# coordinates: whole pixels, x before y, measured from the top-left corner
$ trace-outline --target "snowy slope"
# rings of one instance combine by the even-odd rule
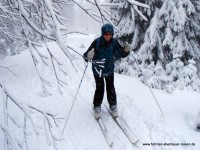
[[[134,133],[141,140],[133,147],[115,123],[106,110],[102,105],[102,111],[103,119],[114,143],[112,150],[130,150],[134,149],[153,150],[196,150],[200,149],[200,132],[195,130],[197,119],[197,115],[200,108],[200,93],[185,91],[176,91],[172,94],[168,94],[162,91],[154,90],[153,91],[164,113],[164,117],[159,116],[161,113],[148,87],[135,78],[117,74],[115,74],[115,83],[118,100],[118,106],[120,115]],[[18,100],[20,104],[30,105],[50,113],[56,114],[61,117],[66,117],[75,95],[85,67],[85,62],[78,54],[73,62],[76,68],[73,68],[59,49],[54,43],[49,43],[50,47],[57,53],[57,56],[64,64],[63,68],[68,72],[67,76],[60,74],[67,83],[62,89],[63,95],[59,94],[54,77],[51,70],[41,64],[38,71],[42,71],[43,77],[47,78],[51,83],[52,87],[48,88],[52,95],[48,96],[41,94],[41,85],[33,63],[29,51],[25,51],[18,55],[6,58],[0,61],[0,65],[16,65],[9,68],[17,75],[14,75],[4,68],[0,68],[0,80]],[[97,123],[93,116],[92,109],[92,101],[95,88],[95,85],[91,69],[91,64],[89,64],[70,117],[65,130],[64,140],[55,142],[51,138],[47,132],[45,137],[45,130],[43,118],[37,112],[33,112],[34,121],[39,132],[38,136],[34,132],[32,126],[29,120],[27,122],[27,142],[30,150],[58,149],[59,150],[107,150],[111,149],[107,144]],[[70,35],[66,40],[68,44],[80,53],[84,53],[95,37],[92,35]],[[15,120],[21,125],[23,125],[23,113],[11,102],[9,102],[8,109]],[[21,141],[22,145],[26,148],[23,142],[23,133],[22,128],[15,127],[11,120],[9,123],[9,129],[18,141]],[[53,133],[56,137],[60,137],[65,120],[62,120],[58,128],[53,128]],[[0,129],[0,149],[4,149],[4,135]],[[0,110],[1,118],[0,122],[4,122],[3,107]],[[2,105],[2,92],[0,92],[0,104]],[[181,143],[185,144],[190,142],[190,146],[181,146]],[[106,93],[104,99],[104,104],[107,106]],[[83,43],[86,48],[80,48]],[[177,147],[172,144],[179,144]],[[170,145],[164,145],[165,142]],[[196,145],[191,145],[192,142]]]

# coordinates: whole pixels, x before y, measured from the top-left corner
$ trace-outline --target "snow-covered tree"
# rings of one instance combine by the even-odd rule
[[[54,51],[50,46],[50,42],[56,42],[60,48],[61,52],[66,55],[69,61],[72,61],[74,57],[69,51],[67,45],[64,44],[63,35],[67,33],[67,28],[65,25],[65,21],[69,21],[61,16],[59,9],[60,5],[64,1],[40,0],[2,0],[0,3],[0,40],[5,42],[6,48],[10,47],[11,54],[19,53],[24,48],[28,48],[31,55],[40,79],[43,93],[47,95],[51,94],[48,89],[48,86],[51,86],[50,81],[47,77],[44,76],[45,67],[51,70],[50,74],[54,73],[54,77],[57,81],[58,89],[65,84],[66,84],[59,75],[59,70],[66,74],[66,70],[63,68],[63,64]],[[0,128],[5,138],[5,147],[2,149],[14,149],[18,150],[23,149],[29,150],[29,146],[27,140],[28,136],[27,129],[31,123],[33,131],[37,136],[39,133],[38,120],[34,118],[39,114],[43,121],[42,127],[46,136],[47,145],[53,144],[55,146],[57,141],[61,140],[59,135],[55,135],[54,130],[58,128],[61,121],[56,115],[51,112],[47,112],[44,108],[40,108],[30,104],[25,104],[21,98],[13,95],[13,91],[8,88],[1,80],[0,83],[0,93],[4,96],[0,98],[2,100],[3,104],[0,110],[4,111],[3,117],[0,121]],[[18,121],[11,113],[11,111],[19,111],[21,115],[17,116],[22,120]],[[0,64],[0,67],[8,70],[14,74],[10,68],[11,66]],[[12,133],[11,127],[16,129],[17,128],[19,135]]]
[[[150,25],[145,34],[144,42],[139,50],[139,55],[144,55],[145,57],[141,57],[141,61],[146,61],[155,60],[155,64],[159,60],[164,66],[172,60],[174,55],[179,55],[183,61],[194,57],[198,59],[199,55],[199,51],[193,47],[199,46],[193,43],[197,42],[193,34],[194,32],[192,28],[193,19],[189,19],[195,14],[195,8],[193,4],[188,0],[182,1],[177,1],[169,0],[164,2],[161,8],[156,8],[155,13],[154,11],[154,16],[151,21]],[[145,55],[149,54],[148,56]]]
[[[140,15],[143,19],[147,20],[147,18],[143,15],[141,11],[138,10],[138,7],[147,8],[149,8],[149,6],[145,4],[138,2],[134,0],[127,0],[129,1],[124,0],[122,5],[120,1],[118,1],[116,2],[112,0],[100,0],[102,1],[94,0],[88,0],[84,1],[84,3],[82,6],[81,0],[71,0],[76,4],[86,13],[95,20],[103,24],[108,23],[112,24],[117,32],[121,32],[120,29],[121,31],[119,24],[120,23],[122,19],[127,19],[123,17],[125,16],[125,15],[121,17],[121,16],[114,14],[111,10],[111,9],[115,9],[120,12],[121,12],[122,8],[126,8],[126,6],[124,6],[124,3],[128,4],[128,5],[133,8],[127,11],[133,12],[135,11],[139,13],[139,17]],[[88,4],[92,6],[93,7],[87,8]]]
[[[130,33],[129,30],[124,30],[119,37],[128,37],[129,43],[132,43],[132,47],[135,52],[137,52],[137,58],[141,69],[147,69],[153,62],[155,66],[154,69],[162,67],[165,71],[166,75],[166,68],[168,64],[176,60],[177,56],[183,64],[183,67],[188,65],[190,59],[194,59],[197,63],[194,67],[198,65],[200,53],[199,52],[199,26],[199,1],[181,0],[174,0],[150,1],[146,0],[145,3],[152,7],[149,9],[140,10],[148,17],[149,22],[143,22],[142,24],[141,18],[138,17],[134,19],[129,19],[128,22],[124,22],[134,29]],[[136,56],[133,52],[130,57],[126,58],[130,67],[134,60],[130,58]],[[130,23],[134,21],[134,26]],[[156,81],[151,78],[151,82]],[[120,67],[121,72],[124,70]],[[146,77],[145,79],[147,80],[150,78]],[[129,67],[126,67],[126,72]],[[186,86],[188,84],[182,83]],[[164,84],[161,81],[160,84]],[[196,71],[192,73],[197,73]],[[181,80],[183,82],[187,82],[182,80]],[[145,2],[141,1],[139,2]],[[193,89],[196,90],[196,88]]]
[[[29,129],[28,129],[32,124],[32,128],[35,135],[37,135],[41,134],[41,129],[38,128],[39,121],[43,122],[43,127],[45,134],[47,143],[49,146],[53,144],[56,146],[56,141],[60,141],[61,140],[59,135],[55,134],[56,132],[53,130],[57,130],[60,124],[61,118],[50,112],[45,111],[40,108],[38,108],[31,104],[22,103],[22,99],[13,95],[13,91],[11,90],[6,86],[2,83],[0,81],[1,97],[2,103],[1,110],[3,110],[3,118],[1,118],[0,123],[0,128],[3,132],[5,136],[4,137],[4,147],[2,147],[2,149],[7,150],[9,149],[14,150],[30,149],[30,146],[28,142]],[[18,130],[17,134],[12,132],[12,128]],[[12,115],[17,112],[12,113],[14,107],[15,108],[14,110],[18,112],[16,115]],[[36,114],[40,116],[41,119],[35,118]]]
[[[166,71],[168,78],[169,76],[171,80],[171,84],[176,88],[177,87],[180,89],[184,89],[184,87],[188,87],[186,88],[190,90],[200,91],[200,80],[197,76],[197,69],[195,65],[195,61],[194,60],[190,60],[188,61],[188,65],[184,66],[183,62],[178,58],[176,58],[170,63],[166,66]]]
[[[65,84],[59,77],[55,65],[60,66],[60,70],[64,71],[61,66],[63,65],[56,57],[51,48],[49,48],[47,42],[52,41],[57,42],[60,48],[68,58],[71,62],[74,57],[69,51],[67,46],[64,42],[63,38],[63,34],[67,34],[67,28],[64,23],[69,20],[62,16],[60,12],[61,4],[68,3],[63,1],[42,0],[3,0],[0,4],[0,31],[1,39],[6,40],[4,41],[9,45],[11,54],[15,54],[20,52],[21,50],[25,49],[25,46],[29,48],[32,57],[38,73],[42,84],[43,92],[47,94],[50,94],[47,88],[50,85],[48,80],[42,76],[42,71],[37,66],[42,64],[47,67],[51,65],[57,81],[58,87],[59,87]],[[48,52],[45,54],[38,49],[45,46]],[[49,59],[49,65],[47,62]]]
[[[113,20],[118,26],[119,30],[115,35],[115,37],[119,39],[122,43],[127,41],[128,42],[131,44],[133,49],[137,49],[141,42],[143,38],[146,27],[149,24],[148,21],[150,17],[148,16],[147,12],[150,12],[150,9],[152,9],[152,5],[153,1],[131,1],[122,0],[124,1],[116,0],[112,0],[112,3],[118,5],[118,7],[112,7],[111,9],[112,15],[118,18],[118,21]]]

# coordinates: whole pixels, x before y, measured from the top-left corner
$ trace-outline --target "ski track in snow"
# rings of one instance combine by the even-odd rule
[[[139,137],[139,141],[136,145],[132,145],[114,121],[104,106],[102,104],[102,118],[114,143],[111,149],[105,140],[98,124],[93,115],[92,108],[92,102],[95,88],[95,84],[92,73],[91,64],[90,63],[83,80],[69,120],[65,130],[65,140],[53,143],[50,138],[50,143],[48,146],[44,133],[44,129],[41,116],[35,113],[35,122],[38,122],[37,126],[40,130],[40,134],[36,136],[34,134],[30,124],[28,126],[28,131],[30,134],[28,140],[30,150],[41,149],[41,150],[46,149],[50,150],[56,148],[60,150],[111,150],[109,149],[118,150],[191,150],[196,150],[200,149],[200,145],[198,143],[200,140],[199,133],[195,131],[196,115],[198,105],[197,100],[192,100],[197,104],[193,104],[189,109],[183,110],[189,103],[185,100],[180,105],[180,101],[177,100],[184,91],[178,91],[171,95],[169,95],[161,91],[153,90],[163,109],[165,116],[160,118],[160,112],[147,87],[134,78],[121,75],[115,74],[115,83],[118,102],[119,114],[135,135]],[[67,63],[65,67],[69,74],[65,78],[68,85],[62,89],[63,95],[60,95],[56,89],[55,82],[52,76],[48,76],[49,81],[52,81],[53,87],[49,88],[52,94],[51,96],[41,96],[41,89],[39,80],[33,64],[31,60],[29,52],[26,51],[16,56],[6,58],[0,61],[0,63],[9,64],[18,64],[11,69],[18,75],[14,76],[5,69],[0,68],[0,78],[2,82],[6,84],[16,97],[19,97],[22,103],[34,105],[34,106],[66,117],[73,100],[85,67],[84,60],[80,56],[76,55],[77,58],[74,62],[77,72]],[[86,35],[72,35],[67,38],[68,44],[82,54],[84,53],[94,39],[94,35],[84,36]],[[196,146],[144,146],[143,143],[188,143],[195,142]],[[39,67],[44,69],[44,75],[49,75],[49,71],[45,69],[44,65]],[[21,113],[14,113],[18,111],[13,105],[14,110],[13,113],[20,118]],[[61,133],[61,129],[57,129],[53,131],[59,136]],[[199,94],[191,93],[196,99],[200,98]],[[12,127],[11,130],[15,133],[19,132],[17,128]],[[105,91],[104,100],[104,104],[108,106]],[[86,48],[79,48],[83,43]],[[171,107],[172,104],[178,107],[176,112],[175,106]],[[0,131],[0,137],[3,137],[3,133]],[[3,141],[0,139],[0,145],[3,145]],[[64,60],[67,59],[63,56],[59,56]],[[190,92],[188,95],[183,94],[191,98]],[[0,100],[3,94],[0,93]],[[185,124],[180,126],[181,122]],[[194,111],[190,110],[194,107]],[[182,117],[179,121],[178,117]],[[2,113],[2,107],[0,110]]]

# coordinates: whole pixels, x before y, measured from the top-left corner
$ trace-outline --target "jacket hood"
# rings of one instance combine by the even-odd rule
[[[103,25],[101,29],[102,36],[103,35],[106,33],[112,33],[110,34],[114,35],[114,30],[112,25],[107,23],[108,24]]]

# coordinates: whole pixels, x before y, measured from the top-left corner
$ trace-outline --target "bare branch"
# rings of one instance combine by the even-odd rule
[[[103,24],[104,24],[104,19],[106,19],[101,10],[100,6],[96,0],[94,0],[97,7],[101,15],[101,19]]]
[[[90,14],[92,13],[87,12],[89,11],[85,9],[77,2],[75,1],[77,0],[71,0],[76,4],[84,11],[91,17],[98,22],[102,23],[101,22],[101,21],[98,20],[94,17],[92,17],[94,16]]]

